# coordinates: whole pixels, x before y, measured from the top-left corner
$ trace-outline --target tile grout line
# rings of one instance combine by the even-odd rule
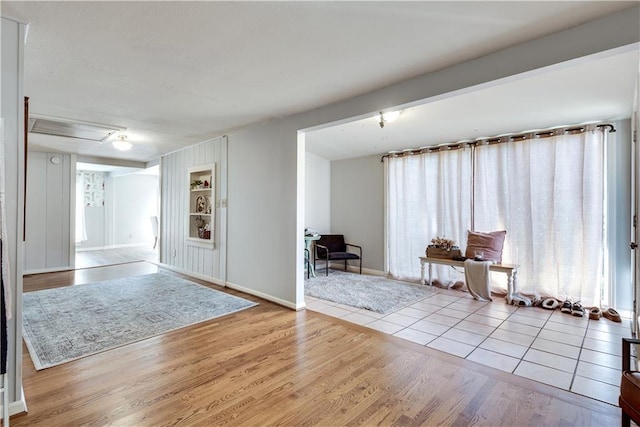
[[[569,392],[572,389],[574,384],[577,373],[578,367],[584,346],[587,334],[589,330],[590,322],[588,321],[592,320],[587,317],[587,326],[585,329],[584,335],[581,342],[580,349],[579,349],[577,362],[573,373],[571,382],[569,388]]]
[[[531,350],[532,346],[535,341],[539,336],[541,332],[549,321],[550,318],[553,313],[551,313],[540,328],[538,332],[534,337],[534,338],[529,345],[526,350],[519,359],[519,361],[511,372],[512,374],[517,375],[515,372],[522,362],[527,353]],[[518,312],[519,311],[521,307],[518,307],[505,321],[509,319],[513,314]],[[532,363],[534,362],[529,362]]]
[[[478,349],[482,343],[484,343],[500,326],[504,324],[504,322],[516,312],[518,311],[517,307],[513,312],[508,315],[505,319],[501,319],[501,321],[499,325],[495,327],[493,331],[482,340],[465,358],[465,359]],[[474,314],[481,309],[487,307],[488,304],[485,304],[484,306],[476,310],[472,313],[467,316],[468,317],[472,314]],[[492,304],[493,300],[489,302]],[[501,354],[503,353],[500,353],[496,352],[496,353]],[[485,316],[488,317],[492,317],[490,316]]]
[[[398,333],[410,328],[410,326],[436,313],[442,309],[448,307],[448,305],[452,304],[457,301],[460,297],[456,297],[456,301],[453,301],[433,312],[422,318],[417,320],[411,324],[406,326],[400,325],[398,326],[404,326],[400,330],[391,335],[396,336],[394,335]],[[445,325],[441,325],[449,328],[440,334],[436,335],[439,338],[445,333],[449,331],[453,326]],[[415,303],[420,302],[433,297],[438,294],[437,291],[432,295],[427,296],[420,300]],[[432,340],[427,343],[422,346],[427,346]],[[411,304],[404,307],[403,308],[409,307]],[[429,335],[435,335],[434,333]],[[393,322],[388,322],[391,323]]]

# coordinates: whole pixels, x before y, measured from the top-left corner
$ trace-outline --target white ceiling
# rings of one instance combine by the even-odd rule
[[[632,113],[636,77],[638,73],[639,51],[635,49],[552,67],[547,70],[540,70],[512,81],[474,90],[404,109],[397,120],[380,128],[379,117],[372,117],[311,132],[306,135],[307,150],[329,160],[336,160],[454,142],[523,131],[598,121],[606,121],[629,118]]]
[[[162,154],[253,123],[290,115],[362,94],[417,75],[437,70],[637,5],[633,2],[192,2],[59,2],[1,1],[2,15],[31,23],[25,53],[25,95],[30,97],[31,114],[123,126],[134,147],[130,152],[118,152],[109,145],[31,134],[31,148],[148,162]],[[577,121],[566,111],[573,106],[559,104],[557,99],[531,98],[552,84],[557,90],[580,79],[581,110],[593,103],[585,88],[595,81],[568,70],[555,70],[556,81],[535,76],[515,82],[509,87],[495,87],[408,110],[396,122],[382,129],[360,123],[308,135],[309,149],[333,159],[474,137],[479,133],[503,133],[502,123],[510,123],[509,131]],[[581,64],[580,74],[587,73],[612,87],[598,91],[612,107],[591,112],[602,119],[627,114],[613,105],[623,103],[629,110],[632,90],[620,99],[611,94],[626,91],[630,83],[619,75],[603,73]],[[610,60],[600,68],[606,70],[638,60],[632,56]],[[401,123],[410,124],[412,117],[421,124],[394,136]],[[446,132],[463,122],[472,127],[452,134]],[[553,111],[554,123],[543,111]]]

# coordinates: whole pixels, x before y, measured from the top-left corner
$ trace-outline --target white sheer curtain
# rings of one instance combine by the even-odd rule
[[[83,242],[87,240],[85,217],[84,186],[83,172],[78,172],[76,175],[76,205],[75,236],[75,242],[79,243]]]
[[[520,264],[517,287],[524,292],[580,300],[584,306],[600,305],[600,294],[603,277],[604,159],[603,131],[593,129],[586,132],[477,147],[475,151],[474,228],[479,231],[507,230],[503,262]]]
[[[424,256],[425,249],[433,237],[444,236],[454,240],[462,249],[466,243],[466,231],[470,225],[471,173],[471,149],[454,150],[387,158],[387,235],[389,272],[392,277],[407,280],[418,280],[420,276],[419,256]],[[444,282],[456,280],[459,274],[447,267],[439,267],[433,275]]]

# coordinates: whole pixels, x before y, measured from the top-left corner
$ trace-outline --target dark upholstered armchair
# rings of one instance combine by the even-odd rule
[[[620,389],[619,404],[622,411],[622,426],[630,426],[630,419],[640,426],[640,372],[631,370],[630,366],[631,352],[631,344],[640,344],[640,340],[629,338],[622,338],[622,373]]]
[[[359,260],[360,275],[362,272],[362,250],[361,246],[345,243],[344,235],[338,234],[327,234],[325,235],[321,235],[320,239],[315,242],[314,257],[314,270],[316,265],[317,260],[325,261],[326,267],[326,274],[328,275],[329,261],[344,260],[345,272],[347,269],[347,260]],[[359,253],[347,252],[347,246],[357,248]]]

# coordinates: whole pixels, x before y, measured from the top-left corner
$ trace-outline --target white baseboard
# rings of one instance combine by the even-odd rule
[[[8,408],[9,412],[9,416],[15,415],[27,412],[27,407],[25,398],[23,390],[22,392],[21,399],[17,401],[11,402],[9,403]],[[0,411],[0,418],[2,420],[4,411]],[[7,425],[9,424],[3,421],[3,425]],[[0,408],[2,408],[2,405],[0,405]]]
[[[297,305],[294,303],[257,291],[230,282],[226,282],[226,286],[232,289],[240,291],[269,301],[282,306],[298,311],[303,309],[307,306],[304,303]]]
[[[205,281],[206,281],[219,286],[226,287],[251,295],[258,297],[288,308],[298,311],[305,308],[306,304],[302,303],[297,305],[293,303],[249,288],[229,282],[225,282],[211,277],[196,273],[163,263],[157,263],[157,265],[179,273]]]
[[[386,277],[388,276],[388,272],[377,270],[365,268],[362,269],[363,274],[367,274]],[[358,272],[359,270],[355,268],[351,269],[352,268],[348,269],[351,271]]]
[[[69,266],[64,266],[66,267],[56,267],[41,269],[28,270],[24,270],[23,273],[25,275],[35,274],[50,273],[54,272],[69,271],[73,269]]]
[[[176,272],[188,276],[201,280],[211,283],[218,286],[225,287],[225,282],[215,278],[198,273],[187,270],[167,264],[161,263],[153,263],[159,266]]]
[[[363,267],[362,272],[363,274],[367,274],[379,276],[383,276],[387,277],[388,273],[383,271],[378,270],[370,269]],[[344,271],[344,262],[330,262],[330,267],[335,269]],[[347,265],[347,271],[352,272],[359,273],[360,271],[359,266]]]

